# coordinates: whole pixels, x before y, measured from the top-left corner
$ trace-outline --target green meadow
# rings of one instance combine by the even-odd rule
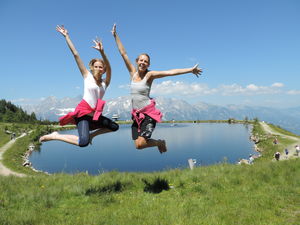
[[[260,138],[258,145],[262,155],[253,165],[235,165],[224,162],[216,165],[197,167],[193,170],[185,169],[177,169],[154,173],[123,173],[114,171],[93,176],[83,173],[71,175],[67,174],[59,174],[49,175],[34,172],[29,168],[23,167],[21,157],[29,143],[36,142],[40,134],[49,131],[49,127],[27,127],[35,130],[23,138],[17,140],[13,147],[4,154],[3,164],[15,171],[28,175],[22,178],[11,176],[0,176],[0,225],[7,225],[30,225],[59,224],[63,225],[102,224],[120,225],[124,224],[135,225],[156,225],[160,224],[177,225],[194,225],[203,224],[208,225],[229,224],[253,225],[262,224],[269,225],[300,224],[300,159],[277,161],[272,160],[275,151],[282,151],[283,146],[293,144],[293,140],[289,140],[276,135],[279,141],[278,146],[272,143],[274,136],[265,133],[258,122],[253,125],[253,134]],[[0,138],[5,137],[3,130],[4,125],[0,124]],[[285,134],[287,132],[278,127],[274,126],[277,132]],[[4,142],[0,142],[1,147]]]

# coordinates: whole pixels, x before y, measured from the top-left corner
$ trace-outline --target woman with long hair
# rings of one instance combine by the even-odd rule
[[[60,125],[72,124],[76,124],[78,131],[78,136],[74,135],[61,134],[56,132],[40,137],[40,142],[55,140],[63,141],[72,144],[82,147],[87,146],[95,136],[109,132],[117,131],[119,127],[117,123],[102,115],[103,108],[105,103],[102,99],[108,86],[109,86],[111,79],[111,69],[110,64],[104,50],[102,42],[98,38],[92,42],[96,45],[92,47],[101,53],[102,59],[92,59],[89,64],[90,71],[86,68],[72,42],[66,28],[62,25],[56,27],[56,30],[64,36],[67,44],[73,55],[84,80],[84,93],[82,101],[77,106],[74,112],[71,112],[60,118]],[[106,73],[106,78],[102,77],[104,73]]]
[[[162,113],[155,107],[155,100],[149,97],[152,83],[155,79],[183,74],[191,73],[197,76],[201,74],[202,69],[198,68],[198,64],[191,68],[175,69],[164,71],[157,71],[149,70],[150,62],[150,56],[145,53],[140,54],[136,59],[136,67],[132,64],[116,31],[116,24],[114,24],[111,32],[115,39],[119,51],[124,61],[130,75],[131,82],[132,116],[133,120],[132,129],[132,139],[134,140],[136,149],[142,149],[150,147],[157,147],[160,153],[166,152],[167,149],[165,140],[160,140],[150,139],[157,122],[161,122]]]

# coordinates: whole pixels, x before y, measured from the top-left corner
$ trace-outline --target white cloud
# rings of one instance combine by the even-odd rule
[[[259,87],[253,84],[249,84],[251,85],[247,85],[246,88],[247,89],[250,91],[256,91],[260,88]]]
[[[270,86],[273,87],[278,87],[279,88],[285,86],[283,85],[285,84],[281,83],[275,82],[277,83],[274,83]]]
[[[175,82],[168,80],[170,81],[163,81],[162,83],[154,84],[153,84],[151,93],[155,95],[176,95],[193,96],[208,95],[213,94],[217,92],[217,89],[211,88],[209,88],[206,84],[196,83],[187,83],[180,81],[175,81]]]
[[[300,95],[300,90],[291,90],[286,93],[289,95]]]
[[[245,87],[242,86],[237,84],[227,85],[221,85],[219,89],[219,93],[225,96],[240,95],[257,95],[274,94],[281,93],[281,89],[280,88],[284,85],[279,83],[275,83],[270,86],[259,86],[254,84],[250,84]]]
[[[233,96],[252,96],[267,95],[280,94],[299,95],[300,91],[296,90],[285,91],[283,90],[284,84],[282,83],[276,82],[268,86],[262,86],[255,84],[249,84],[244,86],[237,84],[223,84],[216,87],[210,87],[206,84],[202,83],[189,83],[182,81],[176,81],[169,80],[159,83],[153,83],[151,93],[151,95],[158,96],[176,96],[195,97],[212,95]],[[130,90],[130,85],[126,84],[124,85],[120,85],[119,88]]]
[[[164,81],[158,84],[154,84],[152,88],[152,94],[159,95],[175,95],[196,96],[200,96],[217,94],[225,96],[246,95],[246,96],[253,95],[257,95],[276,94],[282,92],[281,87],[285,86],[281,83],[275,83],[270,86],[259,86],[255,84],[250,84],[246,86],[242,86],[237,84],[223,85],[218,86],[220,87],[214,88],[210,88],[207,84],[199,83],[187,83],[180,81],[172,81]]]

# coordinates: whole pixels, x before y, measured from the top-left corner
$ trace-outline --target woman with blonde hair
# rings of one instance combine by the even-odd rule
[[[129,72],[131,81],[132,114],[133,121],[132,128],[132,138],[134,141],[137,149],[142,149],[150,147],[157,147],[160,153],[166,152],[167,149],[165,140],[160,140],[150,139],[157,122],[161,122],[162,114],[155,106],[155,100],[149,97],[152,83],[155,79],[189,73],[191,73],[197,76],[201,74],[202,70],[198,68],[198,64],[191,68],[175,69],[164,71],[149,71],[150,61],[150,56],[145,53],[139,55],[136,59],[136,67],[132,64],[116,31],[116,24],[113,24],[112,33],[115,39],[119,51]]]
[[[74,112],[71,112],[60,118],[60,125],[72,124],[76,124],[78,131],[78,136],[74,135],[67,135],[56,132],[40,137],[40,142],[55,140],[63,141],[72,144],[82,147],[87,146],[95,136],[109,132],[117,131],[119,127],[118,124],[107,118],[102,115],[103,108],[105,103],[102,99],[108,86],[109,86],[111,78],[111,68],[107,57],[104,51],[102,42],[98,38],[92,42],[96,45],[92,47],[101,53],[102,59],[92,59],[89,64],[90,71],[86,68],[72,42],[68,32],[63,25],[56,27],[56,30],[64,36],[69,47],[73,55],[84,80],[84,93],[82,101],[77,106]],[[102,77],[104,73],[106,73],[106,78]]]

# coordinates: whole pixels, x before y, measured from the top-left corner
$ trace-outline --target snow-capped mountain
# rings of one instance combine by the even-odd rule
[[[243,119],[247,118],[249,119],[258,118],[265,121],[279,125],[282,127],[297,133],[300,133],[300,107],[285,109],[277,109],[266,107],[259,107],[235,105],[220,106],[199,102],[195,104],[191,104],[183,100],[171,98],[157,97],[156,99],[157,107],[163,112],[163,120],[227,120],[228,118]],[[22,105],[22,108],[28,112],[28,113],[35,112],[36,116],[42,120],[47,119],[51,121],[57,121],[59,117],[75,109],[76,105],[81,101],[82,96],[78,96],[74,98],[65,98],[59,99],[55,97],[49,97],[45,99],[38,104],[32,105]],[[131,108],[131,101],[129,96],[124,96],[113,99],[106,100],[106,103],[103,114],[110,118],[115,114],[118,114],[120,120],[128,120],[132,117],[130,116]]]
[[[59,117],[68,113],[74,110],[77,104],[81,101],[82,97],[83,96],[78,96],[74,98],[66,97],[67,98],[58,99],[53,96],[51,96],[46,98],[39,103],[37,104],[25,105],[21,105],[21,106],[27,113],[31,113],[33,112],[35,113],[37,118],[42,120],[46,120],[54,121],[58,120]]]

